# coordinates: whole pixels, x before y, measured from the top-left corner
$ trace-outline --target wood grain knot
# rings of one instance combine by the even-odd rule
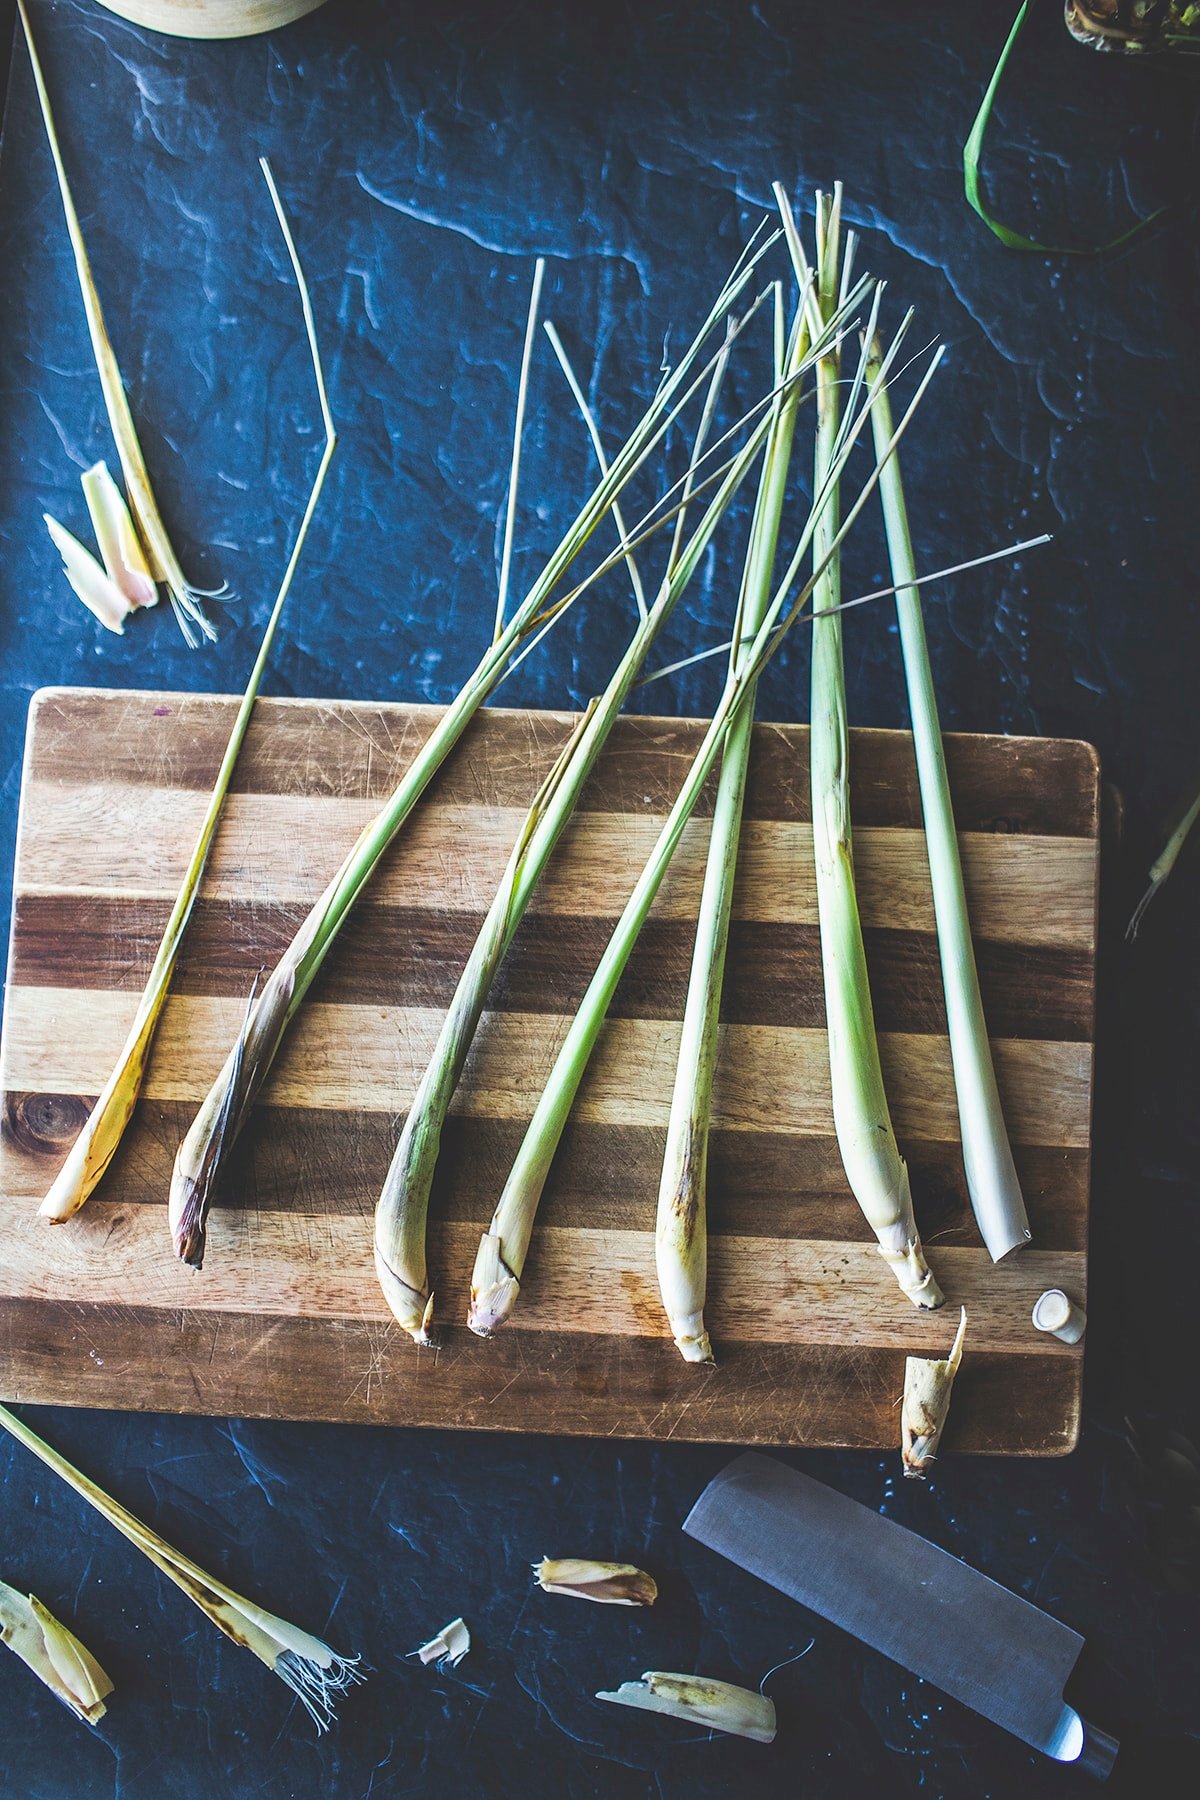
[[[90,1103],[80,1096],[54,1093],[35,1092],[31,1093],[11,1093],[5,1096],[5,1134],[23,1149],[36,1154],[56,1151],[65,1154],[77,1137],[89,1117]]]

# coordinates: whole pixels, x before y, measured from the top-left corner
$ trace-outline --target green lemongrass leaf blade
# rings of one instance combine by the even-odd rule
[[[535,264],[517,391],[513,443],[507,498],[494,634],[494,639],[498,639],[502,632],[508,597],[517,507],[519,476],[531,360],[545,269],[545,258],[537,257]]]
[[[1096,246],[1050,245],[1024,236],[997,220],[987,205],[983,192],[980,166],[985,138],[998,92],[1012,53],[1029,16],[1029,0],[1022,0],[963,148],[964,193],[968,204],[1006,248],[1039,254],[1086,257],[1106,254],[1123,246],[1170,210],[1165,206],[1158,208],[1107,242]]]
[[[762,250],[742,259],[678,366],[664,379],[636,427],[572,523],[498,639],[491,644],[405,772],[389,800],[363,832],[267,980],[242,1039],[235,1043],[176,1155],[168,1203],[169,1223],[177,1254],[195,1267],[203,1262],[206,1219],[228,1155],[246,1121],[287,1030],[354,903],[430,781],[502,677],[519,645],[538,628],[549,596],[704,375],[686,385],[713,325],[728,313],[747,284]]]
[[[715,530],[756,457],[771,425],[765,419],[751,436],[639,626],[606,689],[583,716],[535,799],[513,850],[499,888],[461,976],[398,1143],[375,1212],[374,1249],[377,1277],[394,1316],[419,1345],[428,1343],[432,1304],[426,1261],[426,1228],[429,1199],[446,1116],[493,982],[533,894],[646,657],[695,572]]]
[[[1030,1241],[1031,1233],[1002,1110],[980,990],[954,815],[920,598],[914,583],[916,571],[898,453],[882,467],[880,487],[892,575],[897,585],[897,611],[921,799],[968,1193],[985,1244],[994,1262]],[[883,454],[894,430],[886,387],[880,394],[872,419],[877,453]]]
[[[344,1658],[319,1639],[248,1600],[171,1545],[37,1435],[22,1419],[0,1404],[0,1426],[56,1474],[192,1600],[226,1636],[252,1652],[296,1693],[321,1731],[332,1721],[334,1696],[363,1678],[357,1671],[358,1658]]]
[[[34,1595],[24,1595],[0,1580],[0,1641],[17,1655],[57,1698],[81,1720],[94,1725],[106,1714],[105,1700],[115,1685],[92,1654]]]
[[[269,165],[261,158],[261,166],[286,245],[299,292],[325,434],[324,449],[282,579],[239,707],[189,861],[119,1060],[39,1210],[42,1216],[56,1223],[67,1220],[82,1207],[110,1165],[136,1107],[157,1025],[167,998],[176,961],[201,884],[232,776],[246,735],[270,652],[337,442],[307,286],[292,235]]]
[[[836,352],[819,364],[814,490],[826,494],[813,537],[814,571],[810,727],[810,769],[813,843],[834,1124],[847,1181],[903,1291],[920,1307],[940,1305],[942,1297],[926,1264],[914,1217],[907,1169],[895,1139],[880,1061],[854,872],[849,783],[849,740],[842,641],[840,556],[837,549],[839,525],[839,453],[846,436],[839,415],[840,357]],[[817,263],[819,303],[824,318],[836,288],[840,188],[829,206],[818,203]],[[870,384],[873,416],[884,399],[885,386],[877,380]]]
[[[167,586],[179,625],[189,646],[197,642],[196,632],[211,640],[217,635],[199,602],[214,597],[187,583],[162,518],[150,480],[117,360],[110,341],[60,147],[54,117],[25,1],[17,1],[73,252],[89,333],[111,428],[128,491],[130,505],[155,577]]]

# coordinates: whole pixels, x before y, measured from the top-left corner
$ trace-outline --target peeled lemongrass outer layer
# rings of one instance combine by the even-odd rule
[[[265,983],[252,1016],[205,1099],[176,1156],[167,1208],[176,1255],[195,1268],[203,1263],[207,1217],[228,1156],[248,1118],[288,1028],[351,909],[429,783],[500,680],[520,646],[544,628],[547,613],[560,615],[588,587],[591,576],[561,600],[550,600],[556,586],[706,376],[690,377],[710,334],[736,304],[769,240],[753,255],[744,254],[680,362],[660,384],[644,414],[498,637],[489,643],[478,664],[405,771],[389,800],[362,833]]]
[[[358,1657],[341,1657],[326,1644],[236,1593],[174,1548],[48,1445],[8,1408],[0,1404],[0,1425],[70,1486],[192,1600],[228,1638],[251,1651],[295,1693],[321,1732],[333,1721],[335,1697],[363,1678],[357,1671]]]
[[[814,594],[810,726],[810,769],[813,841],[835,1131],[848,1183],[905,1295],[919,1308],[939,1307],[944,1298],[926,1262],[914,1216],[908,1172],[895,1139],[880,1062],[854,874],[849,783],[849,744],[842,640],[840,560],[833,547],[838,530],[837,448],[842,434],[839,410],[841,359],[836,349],[818,365],[814,491],[827,496],[818,518],[812,554],[824,565]],[[841,187],[838,183],[831,198],[818,194],[816,284],[808,289],[815,331],[838,302]],[[810,276],[785,194],[777,190],[798,282],[804,285]],[[876,375],[869,385],[878,402],[885,386]]]
[[[776,1714],[773,1702],[765,1695],[726,1682],[698,1676],[651,1671],[644,1673],[638,1681],[626,1681],[615,1691],[599,1691],[595,1698],[640,1710],[664,1714],[697,1726],[770,1744],[776,1736]]]
[[[220,597],[224,590],[202,591],[187,582],[162,519],[150,480],[117,361],[110,341],[61,152],[50,101],[24,0],[17,0],[47,136],[55,168],[95,360],[111,428],[132,509],[154,578],[167,586],[178,623],[188,645],[196,646],[199,635],[213,641],[217,633],[203,610],[202,600]]]
[[[725,961],[754,714],[752,691],[726,738],[712,820],[662,1166],[656,1216],[655,1255],[660,1291],[675,1345],[687,1362],[709,1363],[715,1360],[703,1316],[707,1279],[707,1152]],[[772,597],[772,581],[800,394],[797,383],[784,390],[784,381],[806,367],[808,344],[802,296],[789,342],[785,347],[781,303],[777,292],[775,378],[780,392],[767,444],[748,546],[739,611],[740,626],[731,648],[735,665],[761,624]]]
[[[978,1227],[993,1262],[1030,1243],[1031,1232],[1003,1113],[980,990],[956,828],[919,590],[912,585],[916,572],[898,454],[891,456],[881,473],[880,488],[897,611],[925,833],[967,1188]],[[886,385],[871,416],[877,450],[887,445],[892,419]],[[871,346],[869,372],[878,374],[880,345]]]
[[[66,528],[50,514],[44,514],[43,519],[53,543],[62,559],[64,572],[71,587],[80,600],[105,628],[119,635],[124,635],[124,621],[135,605],[118,586],[89,550]]]
[[[0,1638],[77,1717],[94,1726],[106,1712],[105,1699],[113,1690],[114,1683],[83,1644],[33,1595],[25,1596],[0,1580]]]
[[[439,1670],[456,1667],[471,1649],[470,1633],[463,1619],[459,1617],[449,1622],[432,1638],[418,1648],[414,1653],[423,1665],[435,1664]]]
[[[374,1252],[377,1277],[394,1316],[418,1344],[428,1344],[432,1307],[426,1260],[427,1211],[445,1119],[494,979],[543,872],[650,649],[702,559],[717,525],[752,465],[769,427],[769,418],[762,421],[733,462],[686,547],[674,545],[669,569],[654,603],[643,616],[605,692],[591,703],[534,799],[488,913],[458,983],[401,1134],[375,1211]],[[725,364],[718,359],[693,453],[694,469]],[[628,537],[614,505],[614,518],[623,544]]]
[[[131,1118],[141,1088],[156,1027],[168,994],[175,963],[199,888],[232,776],[247,730],[269,654],[337,441],[328,399],[306,281],[269,164],[261,158],[261,166],[283,235],[298,287],[325,434],[324,449],[289,559],[239,708],[191,856],[118,1063],[38,1211],[53,1223],[66,1221],[81,1208],[108,1168]]]
[[[537,1585],[545,1592],[581,1598],[600,1603],[630,1606],[652,1606],[657,1598],[657,1584],[649,1574],[631,1564],[598,1562],[585,1559],[544,1559],[532,1565]]]
[[[902,1456],[905,1477],[925,1479],[927,1466],[935,1457],[949,1410],[953,1384],[960,1365],[967,1318],[964,1306],[949,1356],[941,1361],[907,1357],[901,1415]]]
[[[124,499],[105,462],[99,461],[82,474],[81,483],[96,539],[107,574],[134,608],[157,605],[158,592],[133,520]]]
[[[799,617],[820,576],[878,484],[878,466],[869,475],[811,577],[793,594],[826,494],[816,496],[789,562],[750,650],[728,674],[721,699],[646,862],[607,943],[546,1082],[476,1256],[467,1323],[478,1335],[489,1336],[505,1322],[515,1305],[537,1211],[570,1110],[603,1027],[615,990],[730,726],[766,664]],[[902,326],[888,351],[881,374],[859,407],[860,381],[855,380],[846,428],[839,437],[833,475],[839,474],[865,426],[870,407],[898,352],[906,326]],[[892,437],[898,444],[942,358],[936,351]],[[823,327],[812,347],[820,355],[830,334]]]

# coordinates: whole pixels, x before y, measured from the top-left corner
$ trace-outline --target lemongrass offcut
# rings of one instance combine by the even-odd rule
[[[850,808],[849,747],[842,637],[840,563],[837,550],[839,410],[841,359],[836,348],[818,364],[815,490],[828,496],[817,520],[813,553],[821,568],[814,598],[811,675],[810,760],[812,827],[834,1124],[847,1180],[903,1292],[918,1308],[936,1308],[944,1298],[926,1262],[914,1215],[908,1171],[895,1139],[881,1068],[855,882]],[[810,292],[815,327],[824,321],[835,306],[839,289],[840,183],[831,198],[818,194],[816,286]],[[785,195],[778,193],[799,282],[804,283],[809,273]],[[868,383],[880,403],[886,384],[873,369]]]
[[[81,1720],[94,1726],[106,1712],[105,1699],[113,1690],[113,1681],[83,1644],[33,1594],[27,1596],[0,1580],[0,1641],[17,1655],[46,1686]]]
[[[307,285],[280,196],[266,158],[260,163],[286,245],[299,292],[325,435],[324,448],[293,546],[230,736],[183,880],[120,1057],[88,1119],[39,1209],[42,1216],[57,1224],[70,1218],[82,1207],[109,1167],[133,1114],[142,1085],[153,1039],[169,990],[175,964],[199,889],[232,776],[251,718],[263,673],[337,441],[330,409]]]
[[[599,1603],[629,1606],[652,1606],[657,1598],[658,1590],[655,1579],[635,1565],[599,1562],[576,1558],[556,1559],[544,1558],[532,1567],[537,1585],[544,1592],[580,1598]]]
[[[0,1404],[0,1425],[71,1487],[159,1569],[232,1641],[249,1650],[293,1691],[321,1732],[333,1722],[335,1698],[363,1677],[357,1671],[358,1657],[342,1657],[319,1639],[243,1597],[174,1548],[46,1443],[9,1409]]]
[[[926,1479],[928,1463],[935,1459],[949,1410],[953,1385],[960,1366],[967,1319],[966,1310],[963,1306],[957,1331],[948,1357],[944,1359],[907,1358],[901,1409],[901,1441],[904,1477]]]
[[[589,584],[585,581],[563,599],[551,600],[555,590],[625,487],[669,429],[704,374],[688,383],[710,333],[734,306],[750,280],[757,258],[743,256],[680,362],[660,384],[645,413],[497,638],[490,640],[477,665],[416,754],[377,817],[364,829],[268,978],[248,1020],[176,1154],[168,1203],[169,1224],[176,1255],[195,1268],[203,1263],[208,1216],[230,1152],[246,1122],[287,1031],[354,904],[430,782],[525,642],[537,635],[549,614],[561,613]]]
[[[1003,1113],[979,984],[957,833],[920,597],[913,583],[916,571],[898,454],[891,457],[881,473],[880,488],[897,610],[928,859],[967,1188],[978,1227],[993,1262],[1030,1243],[1031,1231]],[[872,415],[877,450],[887,445],[892,423],[886,386]],[[880,346],[874,342],[868,367],[877,373]]]
[[[663,1714],[700,1727],[765,1743],[773,1743],[776,1733],[776,1712],[773,1702],[765,1695],[726,1682],[699,1676],[648,1670],[636,1681],[625,1681],[616,1691],[599,1691],[595,1698],[640,1710]]]
[[[199,641],[196,633],[212,641],[217,633],[203,610],[202,600],[219,598],[224,590],[201,591],[186,580],[164,523],[152,487],[117,360],[109,338],[86,247],[65,168],[48,93],[24,0],[17,1],[45,128],[55,168],[98,374],[131,506],[153,577],[167,586],[175,614],[186,641],[193,646]]]

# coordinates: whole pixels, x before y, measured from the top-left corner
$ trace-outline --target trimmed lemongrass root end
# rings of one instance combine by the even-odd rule
[[[22,1660],[56,1697],[82,1720],[94,1726],[106,1713],[105,1699],[113,1690],[113,1681],[87,1649],[34,1595],[25,1596],[0,1580],[0,1641]]]
[[[1049,1289],[1040,1295],[1032,1311],[1032,1323],[1037,1330],[1055,1337],[1064,1343],[1073,1344],[1081,1339],[1086,1329],[1086,1312],[1059,1289]]]
[[[586,1559],[544,1559],[532,1566],[537,1586],[546,1592],[580,1598],[599,1603],[629,1606],[652,1606],[657,1599],[658,1589],[654,1578],[634,1565],[591,1561]]]
[[[667,1715],[697,1726],[770,1744],[776,1736],[776,1714],[773,1702],[764,1695],[726,1682],[696,1676],[648,1671],[637,1681],[623,1682],[617,1691],[598,1691],[596,1699],[638,1709]]]
[[[901,1417],[902,1457],[905,1477],[925,1479],[929,1462],[935,1458],[949,1410],[953,1385],[961,1360],[967,1317],[964,1306],[952,1347],[946,1359],[907,1358]]]
[[[656,1220],[655,1243],[656,1267],[660,1292],[675,1346],[686,1362],[712,1364],[715,1360],[703,1316],[707,1285],[706,1169],[694,1170],[688,1156],[681,1159],[681,1173],[668,1192],[660,1189]],[[702,1159],[706,1163],[706,1141],[699,1146]]]
[[[473,1271],[467,1322],[469,1327],[477,1336],[489,1337],[509,1318],[519,1296],[520,1281],[504,1261],[502,1236],[493,1229],[482,1235]]]
[[[393,1270],[376,1242],[374,1246],[374,1260],[377,1277],[384,1296],[395,1319],[410,1335],[418,1346],[431,1346],[434,1341],[429,1331],[434,1305],[434,1296],[426,1289],[418,1289],[408,1283]]]

